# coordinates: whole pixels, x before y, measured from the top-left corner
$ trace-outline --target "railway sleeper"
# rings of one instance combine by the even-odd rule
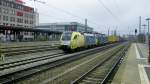
[[[97,81],[85,80],[84,80],[79,84],[99,84],[99,82]]]

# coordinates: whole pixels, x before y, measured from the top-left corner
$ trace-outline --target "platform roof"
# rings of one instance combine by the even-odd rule
[[[18,27],[6,26],[0,25],[0,30],[8,30],[19,31],[23,31],[32,32],[36,32],[49,33],[58,33],[58,34],[63,32],[53,31],[42,29],[30,28]]]

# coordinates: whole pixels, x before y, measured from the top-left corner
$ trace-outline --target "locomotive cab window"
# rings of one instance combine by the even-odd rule
[[[65,32],[67,33],[63,33],[62,38],[62,40],[67,41],[67,40],[71,40],[71,37],[72,33],[70,32]]]
[[[74,39],[77,39],[77,35],[76,36],[75,34]]]

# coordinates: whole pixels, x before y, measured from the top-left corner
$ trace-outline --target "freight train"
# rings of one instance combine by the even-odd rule
[[[69,32],[63,32],[62,36],[61,34],[60,44],[61,42],[60,47],[60,49],[64,50],[62,51],[67,51],[71,52],[69,51],[74,51],[76,50],[94,47],[106,44],[118,42],[119,41],[119,37],[117,36],[111,35],[113,36],[106,36],[105,34],[95,33],[85,33],[75,32],[71,32],[67,31]]]

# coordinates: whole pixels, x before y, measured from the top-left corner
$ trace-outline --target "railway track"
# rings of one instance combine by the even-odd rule
[[[60,44],[59,41],[51,42],[52,41],[48,41],[46,42],[24,42],[12,43],[14,42],[10,43],[1,43],[1,49],[12,49],[17,48],[15,49],[19,48],[32,47],[42,46],[40,47],[45,46],[58,46]]]
[[[103,61],[107,58],[123,49],[126,44],[121,44],[119,45],[118,45],[114,47],[112,47],[103,51],[104,52],[93,52],[93,54],[89,54],[89,52],[86,53],[86,57],[85,57],[81,59],[81,58],[77,60],[72,61],[64,65],[61,66],[63,67],[59,67],[55,69],[49,70],[49,72],[43,73],[43,76],[40,75],[36,77],[34,77],[33,75],[32,80],[28,79],[27,78],[26,82],[20,82],[22,83],[26,83],[27,81],[28,80],[32,81],[28,83],[44,84],[69,84],[84,74],[92,68],[99,63]],[[37,80],[36,80],[39,76],[41,81]],[[60,70],[61,68],[61,72]]]
[[[24,54],[33,53],[45,51],[52,50],[58,50],[58,47],[42,46],[36,46],[32,47],[27,47],[23,48],[25,47],[20,47],[16,49],[2,49],[1,52],[2,53],[6,56],[10,56]]]
[[[18,80],[34,74],[41,72],[50,68],[51,68],[65,64],[71,62],[71,61],[79,59],[86,56],[90,54],[94,54],[95,53],[109,48],[115,46],[119,44],[110,44],[112,45],[102,46],[104,47],[99,47],[97,48],[84,51],[71,54],[66,55],[62,54],[56,55],[46,56],[42,58],[32,59],[20,62],[7,64],[5,65],[1,65],[0,72],[0,83],[12,83]],[[91,51],[90,53],[88,52]]]
[[[54,54],[42,56],[30,58],[28,59],[20,60],[12,62],[1,64],[0,65],[0,70],[4,70],[7,69],[18,66],[27,64],[39,61],[52,58],[57,57],[65,54],[63,53],[56,53],[58,54]]]
[[[113,73],[118,64],[122,61],[122,59],[125,55],[125,53],[127,50],[129,46],[126,46],[126,47],[122,49],[122,50],[117,53],[115,53],[108,57],[104,60],[96,65],[84,74],[70,84],[105,84],[109,82],[111,83],[111,80],[109,79]]]
[[[24,73],[25,70],[26,73],[26,69],[29,69],[36,66],[39,66],[45,63],[45,64],[49,62],[46,60],[62,56],[65,54],[63,53],[58,53],[56,54],[55,54],[43,56],[38,57],[24,60],[17,61],[9,63],[1,64],[0,65],[0,83],[7,83],[14,80],[18,79],[25,76],[25,74],[23,74],[22,74],[23,73]],[[18,74],[16,73],[20,73],[21,71],[24,71],[21,73],[21,74],[18,78],[18,75],[15,79],[15,76]],[[32,73],[33,75],[32,71],[32,69],[29,74],[27,73],[28,75]],[[13,80],[11,79],[14,78]],[[43,62],[44,61],[46,62]]]
[[[33,48],[40,47],[53,46],[49,44],[50,45],[46,44],[48,45],[30,45],[24,46],[26,45],[18,46],[13,46],[7,47],[3,47],[0,49],[9,50],[17,49],[26,48]]]

